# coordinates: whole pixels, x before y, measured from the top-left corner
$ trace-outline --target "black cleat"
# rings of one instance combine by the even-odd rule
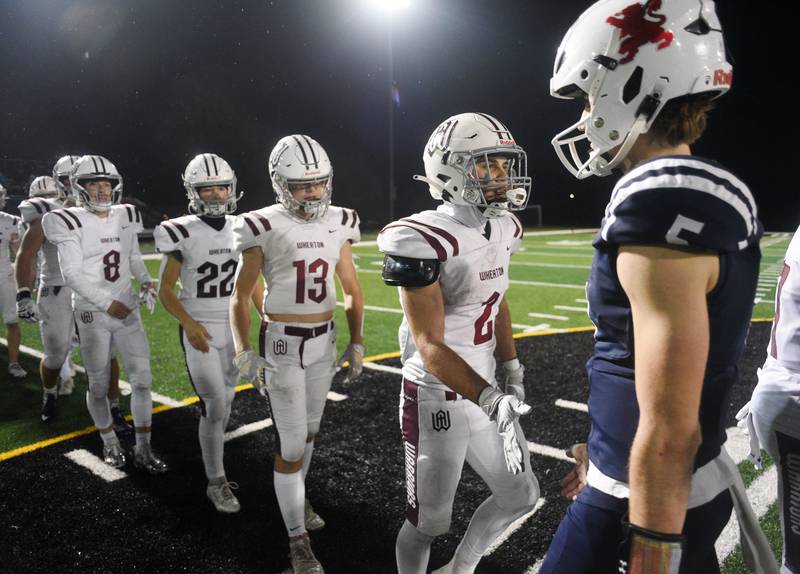
[[[57,394],[44,393],[43,395],[41,411],[41,422],[47,422],[55,418],[57,411],[56,406]]]
[[[113,406],[110,410],[112,415],[113,427],[114,431],[118,433],[125,433],[133,431],[133,426],[128,422],[118,406]]]
[[[168,465],[155,455],[149,445],[143,447],[134,449],[134,467],[138,469],[143,470],[153,475],[166,473],[168,469]]]

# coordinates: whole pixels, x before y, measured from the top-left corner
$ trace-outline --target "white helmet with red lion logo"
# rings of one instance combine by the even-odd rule
[[[712,0],[600,0],[584,12],[566,33],[558,50],[550,83],[551,96],[562,98],[587,98],[592,111],[583,113],[579,121],[557,135],[552,141],[559,158],[571,173],[580,179],[593,175],[607,176],[625,157],[640,134],[646,133],[667,101],[681,96],[706,92],[722,95],[731,87],[732,65],[727,61],[721,26]],[[591,143],[591,149],[584,154],[577,147]],[[612,158],[602,157],[610,150],[619,147]]]

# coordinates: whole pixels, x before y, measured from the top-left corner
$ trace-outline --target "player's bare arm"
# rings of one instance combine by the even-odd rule
[[[635,336],[635,382],[640,418],[630,458],[630,522],[640,527],[657,532],[677,534],[682,531],[688,500],[695,455],[700,443],[699,408],[709,346],[709,328],[706,295],[716,285],[719,269],[718,256],[702,252],[651,246],[627,246],[621,248],[617,264],[619,280],[631,302]]]
[[[182,263],[174,256],[168,253],[165,257],[166,261],[159,286],[159,299],[167,311],[178,320],[192,346],[196,349],[205,353],[209,352],[209,346],[208,342],[211,338],[204,326],[192,318],[178,298],[174,291],[175,285],[180,274]]]
[[[510,311],[508,303],[504,296],[498,307],[498,313],[495,319],[495,327],[496,347],[495,354],[498,360],[503,362],[518,358],[513,336]]]
[[[444,304],[440,285],[438,281],[424,287],[402,287],[401,294],[404,311],[416,345],[427,369],[446,385],[461,395],[478,404],[480,394],[489,384],[479,375],[457,354],[444,343]]]
[[[18,289],[26,288],[30,290],[34,284],[36,271],[36,258],[45,241],[45,238],[40,219],[32,222],[22,239],[20,249],[17,256],[15,267],[15,275]]]
[[[352,249],[350,242],[345,242],[340,251],[340,257],[335,269],[336,274],[341,285],[344,296],[344,307],[348,322],[351,343],[363,344],[363,295],[353,260]]]
[[[250,247],[242,252],[242,267],[236,279],[230,303],[230,321],[237,355],[245,351],[252,350],[249,339],[250,317],[250,305],[253,291],[257,283],[263,259],[263,254],[260,247]]]

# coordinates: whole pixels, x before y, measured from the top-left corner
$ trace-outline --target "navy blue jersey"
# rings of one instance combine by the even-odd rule
[[[726,438],[724,424],[731,389],[737,378],[737,364],[745,345],[758,278],[760,257],[759,240],[763,231],[752,195],[746,185],[719,164],[695,157],[677,156],[656,159],[638,166],[617,183],[607,207],[601,228],[593,243],[596,250],[587,288],[590,316],[596,327],[594,354],[587,365],[590,387],[589,409],[592,427],[588,443],[591,462],[605,474],[619,481],[628,482],[627,471],[629,455],[639,417],[634,384],[633,326],[630,303],[616,275],[616,260],[620,245],[656,245],[692,247],[716,252],[719,256],[720,270],[718,284],[707,296],[710,331],[710,346],[700,408],[702,443],[695,461],[695,469],[715,458]]]

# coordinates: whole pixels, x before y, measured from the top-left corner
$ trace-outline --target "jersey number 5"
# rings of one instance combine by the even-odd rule
[[[204,275],[197,283],[197,298],[206,298],[227,297],[231,295],[233,290],[233,280],[237,264],[237,260],[228,260],[218,267],[215,263],[210,262],[206,262],[196,268],[198,273]],[[218,286],[214,284],[208,284],[219,277],[220,272],[228,274],[223,277]]]

